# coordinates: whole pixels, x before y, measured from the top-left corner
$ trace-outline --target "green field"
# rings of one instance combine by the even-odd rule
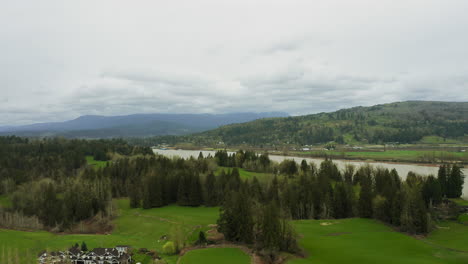
[[[438,228],[429,234],[426,240],[435,244],[446,247],[454,249],[468,252],[468,226],[459,223],[453,222],[442,222],[437,224]]]
[[[351,159],[376,160],[387,160],[412,162],[429,161],[433,159],[453,160],[457,160],[468,161],[468,152],[460,152],[438,151],[407,150],[388,150],[386,151],[319,151],[297,152],[292,152],[295,154],[305,155],[317,157],[322,157],[326,156],[338,158]]]
[[[241,180],[253,179],[255,177],[260,181],[266,181],[272,178],[273,178],[273,174],[269,173],[261,173],[248,171],[244,169],[240,168],[238,168]],[[232,170],[232,168],[224,167],[218,167],[218,169],[215,174],[218,175],[223,169],[226,173],[227,172]]]
[[[448,199],[450,200],[461,206],[468,206],[468,200],[467,200],[460,198],[450,198],[452,199]]]
[[[184,255],[181,259],[180,264],[216,264],[220,263],[225,264],[250,264],[250,257],[245,253],[241,250],[236,248],[207,248],[205,249],[201,249],[190,251]]]
[[[292,221],[293,225],[300,236],[300,244],[307,253],[307,257],[302,259],[293,259],[287,263],[292,264],[315,263],[337,264],[346,263],[468,263],[468,226],[450,222],[439,223],[440,228],[436,230],[423,240],[419,240],[407,235],[397,232],[375,220],[354,218],[338,220],[312,220]],[[114,222],[115,228],[112,234],[92,235],[76,235],[54,234],[42,231],[30,232],[0,229],[0,263],[5,255],[14,255],[17,249],[22,263],[35,263],[35,257],[38,252],[44,249],[57,250],[65,249],[76,243],[86,242],[89,248],[100,247],[112,247],[118,244],[128,244],[136,248],[146,248],[161,253],[165,241],[160,238],[165,235],[171,236],[177,228],[183,232],[188,243],[194,242],[199,231],[209,229],[208,225],[216,223],[218,216],[219,208],[169,206],[147,210],[139,209],[130,209],[127,199],[116,200],[120,214]],[[184,264],[225,263],[249,263],[249,257],[239,249],[221,248],[206,249],[190,251],[182,258],[180,263]],[[175,264],[178,256],[171,256],[161,255],[168,263]],[[467,251],[465,253],[452,250]]]
[[[288,262],[288,264],[295,264],[316,263],[323,264],[358,263],[362,264],[367,263],[371,264],[376,263],[382,264],[389,263],[406,263],[410,264],[419,263],[423,264],[438,263],[468,263],[468,253],[456,252],[436,246],[395,231],[377,221],[368,219],[357,219],[352,219],[321,221],[314,220],[294,221],[294,225],[298,233],[303,237],[300,241],[300,245],[307,251],[308,255],[305,259],[294,259]]]
[[[197,235],[199,230],[208,230],[207,225],[216,223],[218,216],[218,207],[209,208],[203,207],[196,208],[188,207],[170,206],[148,210],[138,209],[129,209],[128,200],[117,200],[120,210],[120,215],[115,221],[115,228],[112,234],[104,235],[56,235],[45,231],[29,232],[17,231],[0,229],[0,255],[2,255],[1,250],[5,247],[5,256],[9,250],[13,253],[13,249],[19,249],[19,254],[21,258],[21,263],[35,263],[34,259],[38,252],[44,249],[53,250],[60,250],[65,249],[73,245],[77,242],[85,241],[89,248],[100,247],[113,247],[119,244],[128,244],[135,248],[146,248],[161,252],[165,241],[159,239],[164,235],[170,235],[174,229],[179,228],[187,235],[187,239],[191,242],[195,241]],[[162,256],[170,263],[175,263],[177,256]]]
[[[425,136],[418,142],[425,144],[453,144],[461,142],[453,139],[444,139],[443,137],[437,136]]]
[[[86,158],[87,164],[93,166],[97,168],[102,168],[106,166],[107,162],[108,161],[101,161],[95,160],[93,156],[86,156]]]

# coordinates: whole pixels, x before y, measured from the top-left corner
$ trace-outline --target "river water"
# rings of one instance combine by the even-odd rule
[[[390,169],[395,169],[403,180],[407,177],[408,172],[412,171],[419,174],[426,175],[437,175],[438,170],[438,166],[431,166],[420,164],[394,163],[376,162],[353,161],[348,160],[332,160],[342,171],[346,164],[351,164],[357,167],[362,165],[369,164],[376,167],[381,167]],[[170,157],[178,156],[182,158],[198,157],[198,156],[201,151],[206,158],[210,153],[213,157],[216,151],[184,150],[175,150],[167,149],[169,150],[153,149],[155,153]],[[289,156],[273,155],[269,155],[270,159],[277,162],[280,162],[286,159],[292,159],[299,163],[304,159],[308,162],[314,162],[318,167],[324,159],[318,158],[308,158]],[[465,181],[463,192],[463,197],[468,198],[468,168],[463,168],[462,171],[467,178]],[[227,153],[233,153],[232,151]]]

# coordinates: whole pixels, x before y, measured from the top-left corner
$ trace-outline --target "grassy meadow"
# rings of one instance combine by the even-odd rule
[[[86,158],[87,164],[97,168],[101,168],[106,166],[107,162],[105,161],[101,161],[95,160],[93,156],[86,156]]]
[[[236,248],[205,248],[207,249],[202,249],[190,251],[185,254],[181,259],[180,264],[216,264],[220,263],[227,264],[250,264],[250,256],[249,256],[241,250]]]
[[[354,219],[328,220],[312,220],[294,221],[294,225],[298,234],[303,236],[300,240],[300,244],[307,252],[308,256],[304,258],[293,259],[287,264],[297,264],[316,263],[321,264],[358,263],[362,264],[367,263],[371,264],[376,263],[382,264],[391,263],[425,264],[436,263],[468,263],[468,253],[456,252],[443,247],[450,245],[438,238],[434,243],[441,242],[443,245],[432,244],[395,231],[379,222],[374,220],[353,218]],[[460,238],[465,240],[465,244],[468,244],[468,238]],[[446,235],[451,237],[452,233]],[[440,232],[445,232],[445,230],[440,230]]]
[[[158,252],[162,252],[162,248],[166,241],[159,239],[165,235],[169,235],[180,230],[187,238],[188,242],[192,242],[196,240],[199,230],[207,230],[209,224],[216,223],[219,209],[217,207],[209,208],[201,207],[197,208],[172,206],[147,210],[139,209],[130,209],[128,199],[117,200],[120,215],[114,220],[115,228],[111,234],[92,235],[84,234],[54,234],[43,231],[19,231],[0,229],[0,263],[2,263],[2,257],[9,254],[13,256],[18,249],[21,263],[36,263],[35,258],[40,251],[45,249],[52,250],[61,250],[66,249],[78,242],[86,241],[88,248],[101,247],[113,247],[119,244],[128,244],[135,248],[147,248]],[[170,263],[175,263],[178,256],[163,256]]]
[[[296,258],[289,260],[287,264],[324,263],[330,264],[353,263],[451,263],[455,264],[468,263],[468,226],[452,222],[438,223],[439,228],[431,233],[428,237],[419,239],[400,233],[377,221],[369,219],[352,218],[336,220],[301,220],[292,222],[300,238],[299,243],[308,255],[304,258]],[[216,223],[220,208],[168,206],[146,210],[142,209],[130,209],[128,199],[115,200],[120,215],[114,220],[115,228],[111,234],[54,234],[43,231],[19,231],[0,229],[0,264],[18,254],[21,263],[36,263],[35,258],[38,252],[44,249],[53,250],[65,249],[78,242],[85,241],[89,248],[100,247],[112,247],[118,244],[128,244],[136,248],[146,248],[160,253],[165,242],[162,237],[166,235],[170,236],[178,232],[182,233],[188,243],[195,242],[199,230],[209,230],[208,225]],[[210,248],[187,252],[180,260],[180,264],[231,263],[249,263],[249,256],[240,250],[233,248]],[[178,256],[160,255],[170,264],[176,264]],[[150,264],[150,259],[141,257],[142,264]]]
[[[468,161],[468,152],[437,151],[411,150],[398,150],[376,151],[317,151],[295,152],[291,152],[295,154],[319,157],[327,156],[331,157],[349,159],[372,160],[392,161],[417,162],[423,161],[428,162],[432,160],[457,160]]]
[[[260,181],[266,181],[271,179],[272,177],[273,179],[273,174],[269,173],[261,173],[248,171],[244,169],[240,168],[238,168],[240,177],[243,180],[253,179],[255,177]],[[219,175],[223,169],[226,173],[227,172],[233,169],[232,168],[222,167],[218,167],[218,169],[215,174],[218,175]]]

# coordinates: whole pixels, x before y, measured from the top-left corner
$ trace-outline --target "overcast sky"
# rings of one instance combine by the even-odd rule
[[[140,113],[207,113],[284,111],[294,115],[330,111],[346,107],[410,100],[468,101],[468,1],[430,0],[307,1],[242,0],[184,1],[130,1],[104,0],[76,1],[50,0],[12,1],[2,0],[0,6],[0,125],[20,124],[71,119],[86,114],[110,115]]]

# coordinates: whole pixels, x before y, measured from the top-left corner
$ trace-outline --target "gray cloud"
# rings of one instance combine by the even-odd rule
[[[468,18],[463,11],[468,9],[468,2],[455,0],[357,1],[246,1],[203,0],[189,3],[142,1],[138,4],[117,0],[91,1],[86,0],[74,3],[47,0],[22,2],[12,1],[2,4],[0,14],[0,125],[63,120],[86,114],[109,115],[160,112],[191,113],[211,113],[241,111],[285,111],[295,115],[327,111],[359,105],[369,105],[404,100],[435,100],[468,101]]]

